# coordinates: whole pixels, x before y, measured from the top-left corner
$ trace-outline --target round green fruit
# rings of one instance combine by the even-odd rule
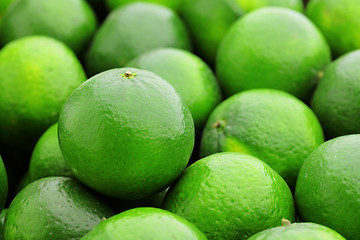
[[[192,224],[184,219],[170,212],[161,209],[153,208],[134,208],[112,217],[102,222],[94,229],[80,240],[96,240],[111,239],[134,240],[140,240],[144,239],[151,240],[167,240],[171,239],[182,240],[205,240],[207,239],[203,233]]]
[[[65,104],[59,118],[59,143],[64,159],[77,178],[90,187],[106,195],[126,199],[138,199],[152,195],[165,189],[180,175],[188,163],[194,144],[194,124],[188,107],[170,84],[155,74],[147,71],[130,68],[110,70],[97,75],[87,81],[74,91]]]
[[[222,239],[243,240],[260,231],[273,227],[280,226],[282,218],[294,220],[295,216],[295,211],[293,197],[291,192],[284,180],[272,169],[268,165],[254,157],[249,155],[238,153],[218,153],[199,160],[186,169],[184,173],[170,189],[164,199],[164,208],[188,220],[196,226],[210,239]]]

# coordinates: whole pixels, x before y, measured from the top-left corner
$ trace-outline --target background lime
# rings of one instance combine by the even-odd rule
[[[120,6],[122,6],[126,4],[142,1],[140,2],[150,2],[160,4],[170,8],[176,11],[177,10],[178,10],[182,1],[183,0],[106,0],[107,4],[109,9],[114,9]]]
[[[51,38],[40,36],[30,36],[12,42],[5,46],[0,52],[0,152],[12,150],[19,152],[30,152],[41,135],[48,127],[56,122],[62,106],[66,99],[76,87],[86,80],[86,76],[79,61],[71,50],[61,42]]]
[[[297,240],[346,240],[342,236],[333,230],[327,227],[318,224],[312,223],[295,223],[288,226],[283,226],[265,230],[252,236],[247,240],[282,240],[286,239]]]
[[[326,38],[332,50],[333,56],[337,57],[343,54],[360,48],[360,2],[357,0],[344,0],[340,1],[336,0],[311,0],[308,5],[306,11],[307,16],[313,21],[322,32]]]
[[[7,198],[8,190],[8,186],[6,170],[3,162],[1,156],[0,157],[0,211],[2,210],[5,204]]]
[[[153,208],[135,208],[114,216],[102,222],[94,229],[85,236],[82,240],[96,240],[111,239],[134,240],[139,240],[143,239],[152,240],[166,240],[170,239],[185,240],[205,240],[207,239],[204,234],[199,231],[194,225],[182,218],[170,212],[161,209]]]
[[[96,34],[88,51],[86,59],[87,72],[91,75],[110,69],[118,67],[122,67],[131,60],[139,55],[151,50],[163,47],[170,47],[186,49],[190,49],[190,44],[187,32],[180,18],[171,10],[158,4],[144,3],[133,3],[117,9],[110,13]]]
[[[319,147],[307,158],[302,167],[297,181],[295,195],[299,216],[302,221],[309,221],[325,225],[335,230],[344,236],[348,240],[353,240],[360,239],[360,220],[360,210],[360,177],[359,173],[360,163],[360,135],[346,135],[348,136],[339,137],[326,142]]]
[[[303,15],[295,11],[283,8],[275,7],[266,7],[250,13],[239,20],[233,25],[226,35],[219,48],[218,52],[216,69],[220,84],[225,94],[229,96],[244,90],[258,88],[269,88],[282,90],[290,93],[303,100],[308,100],[311,96],[314,87],[318,78],[322,71],[330,61],[330,51],[325,39],[313,24]]]
[[[293,198],[290,190],[283,179],[273,170],[263,162],[252,156],[238,153],[218,153],[202,159],[191,165],[170,189],[167,194],[164,200],[164,208],[186,219],[194,224],[210,239],[246,239],[259,231],[280,225],[283,218],[294,220],[295,212]]]
[[[58,135],[58,124],[56,123],[49,128],[41,137],[34,148],[30,162],[29,167],[30,180],[33,181],[44,177],[57,176],[63,176],[72,177],[73,175],[70,169],[67,165],[63,157],[59,146]]]
[[[360,50],[345,55],[333,62],[326,68],[324,76],[320,81],[312,99],[311,106],[323,126],[325,134],[329,138],[347,134],[360,133],[360,83],[359,79],[360,71]]]
[[[0,43],[4,45],[15,39],[31,35],[46,35],[57,39],[65,43],[76,52],[79,53],[84,49],[95,31],[97,23],[96,18],[91,8],[85,0],[23,0],[14,2],[13,6],[4,14],[3,22],[0,28]]]
[[[210,0],[183,0],[181,6],[180,11],[189,30],[193,38],[196,50],[201,57],[210,64],[214,65],[217,49],[229,28],[239,17],[244,15],[246,12],[265,6],[281,6],[291,8],[295,10],[302,11],[302,5],[301,0]]]
[[[139,199],[152,195],[165,189],[180,175],[188,163],[194,144],[194,126],[190,111],[181,98],[170,84],[155,74],[147,71],[130,68],[110,70],[97,75],[87,81],[74,91],[65,103],[59,119],[59,143],[64,159],[77,178],[92,188],[106,195],[126,199]]]
[[[81,185],[78,181],[65,177],[48,177],[36,181],[30,184],[19,193],[14,199],[9,207],[6,217],[5,226],[5,239],[10,240],[17,240],[21,239],[34,240],[42,240],[79,239],[88,232],[104,218],[109,218],[112,214],[111,210],[98,199],[87,189]]]
[[[309,154],[317,147],[324,142],[324,139],[321,127],[314,113],[302,102],[291,95],[277,90],[263,89],[243,91],[226,100],[217,107],[210,116],[204,130],[201,145],[201,155],[204,156],[219,152],[241,152],[252,155],[267,163],[284,178],[291,188],[295,187],[296,178],[302,164]]]
[[[200,132],[212,110],[220,103],[221,95],[217,81],[210,68],[198,57],[186,51],[178,49],[159,49],[147,53],[140,56],[128,63],[127,66],[146,70],[156,73],[171,84],[184,100],[191,112],[197,130]]]

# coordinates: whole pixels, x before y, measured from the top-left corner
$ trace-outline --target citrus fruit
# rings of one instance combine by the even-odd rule
[[[4,227],[5,219],[7,211],[7,209],[3,209],[1,212],[0,217],[0,239],[4,239]]]
[[[299,174],[296,186],[295,196],[299,215],[301,220],[314,222],[324,225],[333,229],[349,240],[353,240],[360,239],[360,210],[360,177],[359,173],[360,163],[360,135],[347,135],[330,140],[320,146],[307,158],[302,167]]]
[[[312,23],[303,15],[295,11],[283,8],[275,7],[266,7],[250,13],[237,21],[231,28],[226,35],[219,48],[216,66],[218,78],[225,94],[229,96],[244,90],[256,88],[269,88],[282,90],[290,93],[303,100],[309,100],[317,80],[321,75],[322,71],[330,61],[330,50],[324,38]]]
[[[346,240],[342,236],[333,230],[327,227],[318,224],[312,223],[294,223],[290,225],[286,225],[266,230],[265,230],[254,235],[247,240],[282,240],[286,239],[297,240]]]
[[[6,170],[3,162],[1,156],[0,157],[0,211],[2,210],[5,204],[7,196],[8,190],[8,186]]]
[[[199,55],[210,64],[214,65],[216,55],[218,46],[221,42],[229,28],[237,19],[246,13],[243,11],[248,11],[265,6],[282,6],[291,8],[295,10],[302,11],[301,0],[221,0],[183,0],[180,10],[182,16],[193,38],[195,47]]]
[[[0,147],[8,150],[9,146],[17,151],[25,147],[32,150],[35,143],[44,131],[51,125],[56,122],[62,106],[66,99],[76,87],[86,80],[86,76],[79,61],[70,49],[62,43],[54,39],[41,36],[32,36],[19,39],[14,41],[5,46],[0,52]]]
[[[97,21],[95,16],[91,8],[85,0],[54,0],[50,1],[46,0],[22,0],[20,1],[16,1],[3,17],[2,25],[0,27],[0,43],[4,45],[15,39],[31,35],[46,35],[57,39],[65,43],[73,50],[79,54],[86,46],[96,29]]]
[[[17,240],[21,239],[34,240],[42,240],[79,239],[92,229],[104,218],[110,217],[113,214],[109,208],[96,198],[94,194],[84,187],[77,181],[73,179],[65,177],[46,177],[38,180],[30,184],[21,191],[14,199],[10,205],[7,212],[4,231],[5,239],[10,240]]]
[[[166,240],[170,239],[185,240],[205,240],[207,239],[204,234],[199,231],[194,225],[182,218],[170,212],[161,209],[153,208],[135,208],[116,215],[102,222],[96,227],[82,238],[82,240],[101,240],[105,239],[112,240],[118,239],[127,240],[139,240],[143,239],[152,240]]]
[[[64,105],[59,118],[59,141],[61,151],[66,162],[77,178],[90,187],[106,195],[126,199],[140,199],[161,191],[170,185],[182,172],[188,163],[194,144],[194,126],[190,111],[182,99],[171,85],[160,77],[152,72],[131,68],[109,70],[97,75],[88,80],[74,91]]]
[[[221,95],[220,90],[214,75],[211,70],[201,59],[187,51],[176,49],[159,49],[144,54],[131,61],[126,66],[147,70],[157,74],[165,80],[169,82],[182,97],[190,110],[196,127],[199,131],[205,123],[212,110],[220,103]]]
[[[170,8],[174,10],[178,10],[180,6],[182,0],[106,0],[106,2],[108,6],[109,9],[114,9],[120,6],[122,6],[126,4],[142,1],[140,2],[150,2],[160,4]]]
[[[299,12],[303,12],[304,8],[303,3],[301,0],[235,0],[239,5],[242,10],[247,13],[253,11],[262,7],[275,6],[283,7],[288,8],[295,10]]]
[[[106,70],[118,67],[122,67],[131,60],[139,55],[151,50],[163,47],[170,47],[186,49],[190,49],[190,44],[187,32],[180,18],[171,10],[158,4],[144,3],[133,3],[117,9],[111,12],[97,32],[87,53],[86,62],[88,73],[92,75]]]
[[[15,1],[13,0],[4,0],[0,1],[0,25],[4,14],[7,9],[11,4],[11,3]]]
[[[283,179],[272,169],[268,165],[254,157],[249,155],[238,153],[218,153],[199,160],[186,169],[184,173],[170,189],[164,199],[164,208],[186,219],[191,222],[201,230],[209,239],[246,239],[255,233],[272,227],[279,226],[282,218],[294,220],[295,211],[293,198],[290,190]]]
[[[267,163],[284,178],[292,189],[295,184],[297,175],[303,162],[310,153],[317,147],[324,142],[324,139],[321,127],[314,113],[303,103],[291,95],[277,90],[265,89],[258,89],[254,90],[250,90],[239,93],[221,103],[210,116],[204,130],[201,142],[201,148],[200,152],[203,157],[218,152],[240,152],[252,155]]]
[[[227,33],[219,48],[216,66],[218,78],[225,94],[229,96],[244,90],[258,88],[269,88],[282,90],[290,93],[303,100],[308,100],[312,93],[312,91],[321,72],[330,61],[330,50],[324,38],[314,25],[303,15],[295,11],[283,8],[275,7],[266,7],[248,14],[236,22]]]
[[[33,151],[29,166],[29,173],[31,181],[35,181],[36,180],[44,177],[55,176],[63,176],[72,177],[73,175],[70,169],[65,162],[60,149],[58,139],[58,124],[56,123],[49,128],[41,137],[37,143]]]
[[[360,84],[359,77],[360,71],[359,67],[360,63],[360,50],[356,50],[341,57],[329,65],[326,69],[323,77],[320,81],[316,90],[315,90],[311,104],[313,110],[319,119],[324,129],[325,135],[328,137],[333,137],[356,133],[360,133],[360,104],[359,100],[360,94]]]
[[[334,57],[337,57],[343,54],[360,48],[360,17],[359,19],[360,11],[360,2],[357,0],[344,0],[340,1],[334,0],[310,0],[307,6],[306,13],[308,17],[322,32],[326,38],[331,48]]]

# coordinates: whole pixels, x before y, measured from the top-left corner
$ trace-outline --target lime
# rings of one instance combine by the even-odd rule
[[[315,113],[318,117],[324,129],[325,135],[332,137],[356,133],[360,133],[360,104],[359,100],[360,96],[360,83],[359,79],[360,71],[360,50],[345,55],[335,61],[328,66],[322,79],[321,79],[312,99],[311,106]]]
[[[79,53],[84,49],[95,31],[97,23],[95,15],[91,8],[85,0],[23,0],[14,2],[13,6],[8,10],[4,16],[0,31],[0,43],[4,45],[15,39],[31,35],[46,35],[57,39],[65,43],[76,52]]]
[[[106,2],[108,6],[109,9],[114,9],[120,6],[122,6],[126,4],[142,1],[140,2],[150,2],[163,5],[170,8],[174,10],[178,10],[180,6],[182,0],[106,0]]]
[[[164,202],[165,209],[175,213],[191,222],[196,226],[210,239],[246,239],[255,233],[272,227],[279,226],[282,218],[294,220],[295,216],[294,201],[290,190],[283,179],[272,169],[268,165],[254,157],[249,155],[238,153],[218,153],[202,159],[191,165],[171,188],[165,197]]]
[[[170,84],[152,72],[130,68],[110,70],[97,75],[87,81],[74,91],[64,105],[59,118],[59,141],[61,151],[66,162],[76,177],[84,183],[97,191],[109,196],[132,200],[147,197],[163,190],[171,184],[182,172],[188,163],[194,144],[194,126],[190,111],[182,99]]]
[[[0,148],[8,149],[13,147],[17,151],[24,148],[33,149],[34,144],[44,131],[51,125],[57,121],[59,113],[63,104],[72,91],[86,79],[86,76],[79,61],[71,50],[61,42],[47,37],[37,36],[30,36],[12,42],[5,46],[0,52]]]
[[[86,64],[89,74],[95,74],[110,69],[118,67],[122,67],[135,57],[154,49],[165,47],[170,47],[186,49],[190,49],[190,44],[187,32],[180,18],[171,10],[158,4],[144,3],[133,3],[117,9],[110,13],[96,34],[88,51],[86,59]]]
[[[3,162],[1,156],[0,157],[0,211],[2,210],[5,204],[7,198],[8,190],[8,186],[6,170]]]
[[[1,212],[0,217],[0,239],[4,239],[4,227],[5,219],[7,211],[7,209],[3,209]]]
[[[312,91],[321,72],[330,61],[330,50],[324,38],[314,25],[303,15],[295,11],[283,8],[275,7],[267,7],[250,13],[239,20],[234,24],[226,35],[219,48],[216,68],[218,77],[225,94],[229,96],[244,90],[258,88],[269,88],[282,90],[290,93],[303,100],[308,100],[312,93]]]
[[[245,12],[250,11],[265,6],[281,6],[291,8],[295,10],[302,11],[303,9],[301,0],[210,0],[183,0],[180,11],[189,30],[193,37],[194,41],[195,47],[201,57],[210,64],[213,65],[214,63],[218,47],[231,25],[241,16],[245,14]]]
[[[339,137],[326,142],[319,147],[307,158],[302,167],[299,174],[296,186],[295,196],[299,214],[301,220],[315,222],[331,228],[338,232],[348,240],[355,240],[360,239],[360,210],[360,177],[359,173],[360,163],[360,135],[346,135],[348,136]]]
[[[145,239],[150,240],[167,240],[171,239],[184,240],[205,240],[207,239],[204,234],[199,231],[194,225],[182,218],[170,212],[161,209],[153,208],[135,208],[114,216],[102,222],[84,237],[80,240],[101,240],[105,239],[139,240]]]
[[[286,225],[262,231],[252,236],[247,240],[282,240],[286,239],[297,240],[346,240],[342,236],[333,230],[327,227],[318,224],[312,223],[295,223],[290,225]]]
[[[0,25],[4,14],[7,9],[11,4],[11,3],[15,1],[13,0],[1,0],[0,3]]]
[[[191,112],[195,125],[199,132],[202,128],[211,112],[220,102],[221,98],[220,90],[214,75],[209,67],[198,57],[186,51],[178,49],[158,49],[142,55],[131,61],[127,66],[147,70],[155,73],[171,84],[184,100]]]
[[[336,0],[311,0],[307,7],[306,13],[307,15],[323,33],[330,45],[333,55],[336,57],[346,53],[360,48],[360,2],[357,0],[344,0],[340,1]]]
[[[33,181],[44,177],[55,176],[63,176],[72,177],[73,175],[70,169],[67,165],[63,157],[59,146],[58,137],[58,124],[56,123],[49,128],[41,137],[34,148],[30,162],[29,168],[30,180]]]
[[[291,95],[277,90],[263,89],[258,89],[254,90],[250,90],[237,94],[221,103],[210,116],[203,133],[201,145],[201,155],[206,156],[218,152],[240,152],[252,155],[267,163],[284,178],[292,189],[295,185],[296,179],[301,166],[308,155],[324,141],[322,130],[318,120],[309,107]]]
[[[112,213],[110,209],[95,197],[95,195],[75,180],[65,177],[48,177],[36,181],[30,184],[21,191],[14,199],[10,205],[6,216],[5,227],[5,239],[10,240],[17,240],[21,239],[34,240],[48,240],[79,239],[92,229],[104,218],[110,217]]]

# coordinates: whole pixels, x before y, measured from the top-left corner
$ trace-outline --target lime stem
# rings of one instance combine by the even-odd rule
[[[292,223],[288,220],[284,218],[281,220],[281,225],[284,226],[290,226],[291,224]]]

